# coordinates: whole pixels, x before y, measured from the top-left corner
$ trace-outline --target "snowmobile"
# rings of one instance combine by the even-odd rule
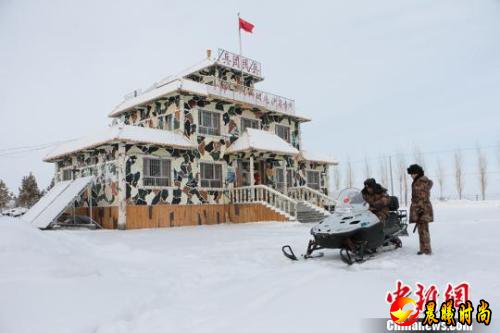
[[[340,192],[333,214],[312,228],[310,232],[314,239],[310,240],[305,254],[301,256],[306,259],[324,256],[322,252],[313,253],[322,249],[339,249],[341,259],[351,266],[354,262],[363,263],[368,256],[372,256],[381,248],[391,246],[395,248],[402,248],[402,242],[399,236],[407,236],[407,210],[400,210],[397,197],[390,197],[389,211],[389,218],[384,223],[373,213],[369,209],[369,205],[364,200],[360,190],[355,188],[347,188]],[[292,260],[299,260],[289,245],[284,245],[282,249],[283,255]]]

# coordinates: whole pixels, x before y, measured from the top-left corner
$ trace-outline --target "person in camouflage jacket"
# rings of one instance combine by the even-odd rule
[[[406,170],[413,180],[412,185],[412,194],[410,210],[410,223],[416,223],[417,225],[419,237],[420,247],[418,254],[426,254],[430,255],[432,253],[429,229],[429,223],[433,221],[433,208],[430,199],[430,192],[433,185],[432,181],[424,175],[424,170],[418,164],[413,164]]]
[[[361,192],[364,199],[369,205],[370,211],[374,213],[378,217],[380,221],[384,223],[387,219],[389,215],[389,206],[390,200],[386,189],[376,182],[374,178],[370,178],[365,180],[363,189]]]

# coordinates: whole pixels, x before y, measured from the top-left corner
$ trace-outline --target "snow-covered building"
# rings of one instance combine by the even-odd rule
[[[159,81],[146,90],[131,92],[109,115],[113,120],[110,127],[91,136],[63,144],[48,154],[44,161],[55,163],[55,183],[69,181],[81,177],[94,176],[91,191],[82,193],[79,210],[91,206],[94,219],[111,228],[128,228],[213,223],[228,221],[286,220],[300,218],[297,212],[309,211],[325,215],[325,206],[333,204],[328,195],[328,166],[337,163],[329,158],[315,156],[303,150],[301,143],[301,125],[311,120],[297,113],[294,100],[256,89],[254,85],[263,80],[260,62],[220,49],[214,58],[209,50],[205,59],[187,70]]]

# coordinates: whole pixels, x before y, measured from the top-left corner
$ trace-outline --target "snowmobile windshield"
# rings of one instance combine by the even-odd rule
[[[337,204],[334,210],[343,213],[350,211],[368,210],[368,205],[364,199],[360,190],[355,188],[347,188],[340,192],[337,200]]]

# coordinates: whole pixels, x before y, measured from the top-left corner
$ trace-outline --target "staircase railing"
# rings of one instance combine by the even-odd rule
[[[322,193],[309,187],[305,186],[301,186],[299,187],[291,187],[287,189],[288,195],[291,198],[297,201],[304,201],[312,204],[323,209],[326,207],[335,206],[337,201]]]
[[[230,202],[238,204],[245,203],[264,203],[269,205],[284,212],[295,219],[297,215],[297,202],[293,199],[279,192],[264,185],[254,185],[252,186],[238,187],[227,190]]]

